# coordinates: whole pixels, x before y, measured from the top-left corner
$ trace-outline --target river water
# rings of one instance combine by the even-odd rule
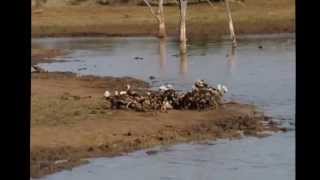
[[[253,179],[291,180],[295,178],[295,38],[294,34],[281,34],[277,35],[260,35],[240,36],[238,40],[239,47],[232,53],[229,39],[192,41],[188,43],[188,56],[179,56],[179,43],[172,39],[165,41],[160,41],[156,38],[147,37],[127,38],[110,37],[106,38],[48,38],[32,39],[32,45],[49,48],[58,48],[70,51],[68,55],[60,58],[64,62],[47,63],[39,65],[49,71],[69,71],[84,75],[115,76],[130,76],[145,80],[155,87],[165,83],[169,83],[179,90],[190,89],[194,81],[200,79],[205,79],[211,84],[225,83],[231,92],[226,95],[226,99],[255,104],[268,115],[280,121],[282,125],[289,128],[289,132],[277,134],[261,139],[249,137],[238,140],[221,140],[203,144],[190,143],[166,147],[156,147],[157,153],[152,155],[145,150],[113,158],[100,158],[92,160],[90,164],[75,168],[71,171],[65,171],[48,176],[42,179],[90,179],[94,180],[107,179],[123,180],[128,179],[154,179],[158,180],[171,179],[227,180],[236,179],[244,180]]]

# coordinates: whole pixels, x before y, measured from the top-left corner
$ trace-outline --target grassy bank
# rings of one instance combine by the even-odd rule
[[[82,6],[74,6],[52,7],[44,7],[42,13],[32,13],[32,37],[53,36],[96,36],[100,35],[109,36],[152,36],[157,34],[157,24],[155,19],[150,13],[148,8],[143,6],[92,6],[88,7]],[[231,5],[235,26],[236,34],[261,33],[272,33],[295,32],[295,0],[246,0],[246,5],[242,6],[236,3]],[[224,35],[228,33],[227,20],[224,3],[216,3],[214,8],[202,2],[202,4],[190,5],[188,9],[187,29],[189,37],[212,37]],[[177,31],[179,15],[178,8],[174,6],[169,6],[165,8],[165,12],[168,34],[171,36],[177,36]]]

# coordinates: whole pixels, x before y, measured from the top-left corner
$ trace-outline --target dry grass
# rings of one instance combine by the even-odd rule
[[[149,11],[148,7],[136,6],[92,6],[88,7],[78,6],[67,6],[63,7],[46,7],[42,13],[32,15],[32,36],[58,36],[113,35],[125,36],[140,35],[155,35],[157,32],[157,26],[156,21]],[[247,0],[245,8],[237,3],[231,6],[237,33],[270,33],[295,32],[295,0]],[[214,8],[205,4],[191,5],[188,8],[188,18],[187,23],[189,36],[205,36],[209,35],[211,36],[220,35],[228,33],[226,12],[222,3],[217,3]],[[177,35],[177,30],[178,18],[179,16],[177,7],[171,6],[165,8],[166,21],[169,35]]]

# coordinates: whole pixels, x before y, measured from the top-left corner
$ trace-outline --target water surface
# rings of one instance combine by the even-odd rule
[[[151,150],[159,150],[157,154],[149,155],[144,151],[139,151],[122,156],[111,158],[101,158],[94,160],[89,164],[75,168],[71,171],[66,171],[49,176],[43,179],[52,180],[58,180],[62,179],[75,180],[137,180],[211,180],[252,180],[256,179],[263,180],[292,180],[295,176],[294,162],[293,158],[294,150],[291,143],[288,139],[294,138],[293,133],[287,133],[285,134],[277,134],[263,139],[251,138],[246,138],[239,140],[221,140],[213,142],[208,145],[202,144],[181,144],[169,147],[155,148]]]

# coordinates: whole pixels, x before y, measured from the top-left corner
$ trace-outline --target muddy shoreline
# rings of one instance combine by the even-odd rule
[[[157,32],[155,31],[153,32],[120,32],[116,33],[112,32],[108,33],[109,32],[72,32],[64,33],[65,32],[58,33],[60,32],[52,33],[38,33],[32,34],[32,38],[52,38],[54,37],[59,38],[80,37],[157,37]],[[270,29],[264,28],[257,30],[241,30],[241,31],[237,33],[237,35],[264,34],[272,34],[291,33],[295,33],[295,30],[293,26],[289,27],[285,27],[278,29],[279,28]],[[218,39],[222,37],[222,36],[226,36],[229,35],[225,32],[220,32],[217,30],[212,30],[212,32],[202,33],[204,32],[193,32],[187,33],[189,40],[198,39],[196,40],[202,39],[213,38]],[[171,33],[169,30],[168,35],[170,37],[174,37],[178,38],[177,33],[173,31]]]

